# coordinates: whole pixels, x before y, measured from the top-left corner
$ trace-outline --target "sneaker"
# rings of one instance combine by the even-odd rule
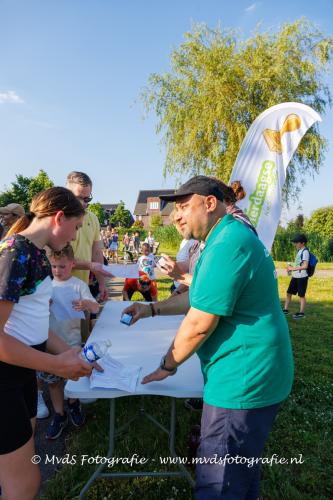
[[[50,424],[49,425],[47,430],[46,437],[47,439],[52,440],[57,439],[61,434],[64,428],[67,426],[68,422],[67,414],[61,415],[57,413],[55,413]]]
[[[85,422],[85,414],[83,413],[79,399],[78,399],[72,403],[68,403],[68,406],[70,418],[72,422],[75,427],[79,427],[83,425]]]
[[[38,390],[37,412],[37,419],[43,419],[48,417],[49,415],[49,410],[45,403],[45,402],[43,398],[43,392]]]
[[[289,313],[289,310],[287,309],[283,309],[282,312],[286,315],[290,314]]]
[[[300,319],[305,317],[305,314],[301,312],[297,312],[299,313],[295,313],[293,316],[293,319]]]
[[[195,398],[197,399],[186,399],[184,404],[186,408],[187,408],[193,411],[202,411],[203,407],[203,399],[199,398]]]

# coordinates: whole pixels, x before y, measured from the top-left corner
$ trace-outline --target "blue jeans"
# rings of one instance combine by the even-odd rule
[[[260,457],[279,408],[279,404],[261,408],[244,410],[226,409],[204,404],[201,423],[201,436],[197,455],[197,459],[209,459],[211,463],[197,463],[196,470],[196,483],[195,496],[196,500],[210,500],[214,499],[233,500],[254,500],[259,498],[259,493],[261,469],[260,464],[252,461]]]

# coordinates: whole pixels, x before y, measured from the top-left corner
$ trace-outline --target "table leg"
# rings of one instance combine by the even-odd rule
[[[115,399],[110,400],[109,438],[109,446],[107,454],[108,459],[112,457],[114,452],[115,439],[123,430],[129,426],[132,421],[139,417],[145,416],[147,418],[163,431],[167,433],[169,437],[169,445],[170,455],[175,458],[178,456],[175,449],[176,406],[176,398],[171,398],[171,404],[170,425],[169,430],[161,424],[152,416],[144,411],[144,407],[143,396],[141,402],[141,406],[138,414],[125,424],[115,433]],[[99,477],[107,478],[150,477],[177,477],[182,476],[186,478],[192,488],[196,485],[192,477],[183,464],[178,461],[177,465],[180,470],[179,472],[123,472],[103,473],[106,464],[102,464],[99,466],[80,492],[79,499],[83,499],[85,494],[95,480]]]
[[[115,398],[110,399],[110,406],[109,429],[109,446],[107,454],[108,457],[112,457],[114,450],[115,428]],[[89,479],[83,488],[80,492],[79,497],[80,500],[84,498],[85,494],[90,487],[93,482],[100,476],[102,471],[105,467],[105,464],[100,464],[97,468],[94,473]]]
[[[176,399],[171,397],[171,411],[170,422],[169,443],[169,447],[171,456],[176,457],[178,456],[175,449],[175,439],[176,417]],[[179,461],[177,465],[193,489],[195,485],[195,482],[191,475],[183,464]]]

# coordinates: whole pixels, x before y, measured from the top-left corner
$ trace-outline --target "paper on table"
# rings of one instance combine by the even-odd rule
[[[141,367],[136,365],[125,366],[120,362],[108,355],[106,355],[97,362],[104,370],[104,372],[99,372],[94,369],[90,377],[90,388],[104,388],[117,389],[132,393],[136,392],[136,387]]]
[[[116,264],[110,264],[108,265],[103,265],[103,270],[106,272],[111,274],[116,277],[125,278],[139,278],[139,269],[137,264],[130,264],[126,265]]]

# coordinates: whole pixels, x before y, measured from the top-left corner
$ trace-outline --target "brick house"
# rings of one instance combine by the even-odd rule
[[[161,216],[162,218],[163,225],[169,225],[170,221],[169,217],[172,211],[174,206],[174,202],[167,202],[169,203],[162,202],[162,206],[159,196],[168,194],[172,194],[176,191],[168,189],[170,190],[145,190],[139,191],[138,198],[135,206],[134,213],[135,220],[139,220],[143,222],[145,230],[150,227],[151,217],[155,215]]]
[[[117,208],[119,203],[115,203],[117,204],[101,204],[102,207],[104,211],[105,218],[104,225],[106,226],[108,222],[110,216],[112,216]],[[131,213],[131,215],[132,219],[131,224],[134,222],[134,218],[133,217]]]

